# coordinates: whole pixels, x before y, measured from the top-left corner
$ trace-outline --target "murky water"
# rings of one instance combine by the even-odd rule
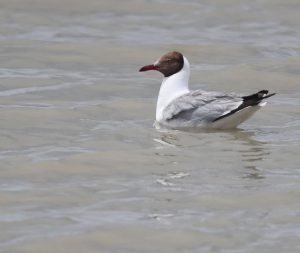
[[[300,224],[300,101],[300,45],[300,4],[298,0],[218,1],[124,0],[54,0],[50,1],[2,0],[0,4],[0,161],[0,252],[50,252],[198,252],[300,252]],[[269,100],[269,104],[236,131],[189,133],[173,131],[156,131],[153,126],[156,99],[161,79],[158,73],[137,73],[139,67],[152,62],[165,52],[174,49],[181,51],[188,57],[192,65],[192,87],[249,94],[264,88],[279,94]]]

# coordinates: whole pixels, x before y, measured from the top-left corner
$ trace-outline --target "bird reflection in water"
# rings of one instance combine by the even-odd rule
[[[225,152],[233,152],[233,157],[240,157],[240,158],[244,172],[242,178],[249,179],[264,179],[265,177],[262,169],[258,166],[259,162],[265,159],[269,154],[268,150],[266,146],[267,142],[259,141],[256,137],[257,133],[253,131],[250,131],[239,129],[229,131],[204,131],[197,133],[185,132],[174,130],[175,131],[169,130],[159,131],[160,136],[153,139],[153,140],[161,145],[156,147],[157,151],[154,153],[159,156],[178,156],[181,152],[174,151],[177,153],[170,152],[170,150],[188,148],[199,148],[199,145],[207,145],[207,149],[206,152],[214,152],[215,144],[211,142],[222,141],[222,150]],[[230,145],[226,146],[226,141]],[[213,139],[209,138],[213,135]],[[222,138],[218,140],[218,136]]]

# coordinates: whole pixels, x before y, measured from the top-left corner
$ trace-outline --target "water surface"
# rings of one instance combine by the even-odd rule
[[[52,1],[2,0],[0,10],[0,144],[0,251],[21,253],[30,252],[209,252],[299,252],[300,196],[299,144],[300,140],[299,74],[300,60],[299,2],[295,0],[224,1],[114,0],[90,1],[68,0]],[[139,67],[152,62],[168,50],[179,50],[187,56],[192,64],[191,85],[193,89],[221,90],[249,94],[264,88],[279,93],[270,99],[268,105],[237,129],[233,131],[189,133],[174,131],[156,131],[153,126],[156,99],[161,79],[158,73],[137,73]]]

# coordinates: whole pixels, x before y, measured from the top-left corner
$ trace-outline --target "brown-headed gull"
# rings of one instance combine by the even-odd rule
[[[161,85],[157,102],[156,113],[156,126],[174,129],[189,130],[196,130],[202,128],[227,129],[234,128],[246,120],[267,103],[263,100],[276,94],[274,93],[267,95],[269,90],[262,90],[254,94],[246,96],[241,96],[231,93],[228,94],[220,92],[209,92],[200,90],[190,91],[188,85],[189,85],[190,65],[187,59],[179,52],[173,51],[164,55],[151,65],[147,65],[141,68],[140,71],[156,70],[162,73],[164,77]]]

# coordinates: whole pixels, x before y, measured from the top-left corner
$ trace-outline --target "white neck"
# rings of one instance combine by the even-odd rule
[[[178,72],[177,73],[163,79],[160,89],[158,98],[157,102],[156,113],[156,119],[159,123],[163,118],[163,111],[170,102],[180,96],[189,92],[188,83],[189,83],[190,65],[187,59],[184,56],[184,64],[182,69]]]

